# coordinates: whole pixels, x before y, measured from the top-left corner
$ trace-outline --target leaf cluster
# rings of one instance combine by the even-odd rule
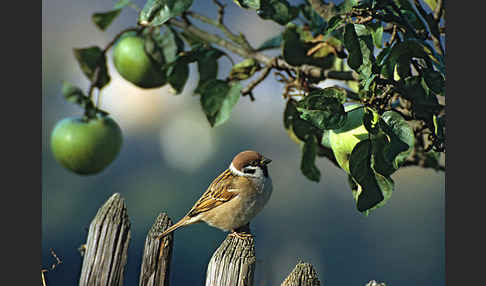
[[[242,34],[235,35],[223,24],[224,6],[217,1],[218,19],[213,20],[200,15],[196,18],[221,30],[227,38],[222,38],[198,27],[187,18],[196,14],[190,11],[193,0],[148,0],[138,14],[137,26],[130,31],[144,38],[146,51],[177,95],[183,92],[189,75],[189,65],[196,64],[199,80],[194,93],[199,96],[201,106],[211,127],[219,126],[230,119],[232,110],[242,96],[249,94],[253,100],[252,89],[266,78],[272,69],[277,69],[286,89],[281,93],[287,104],[283,113],[283,124],[289,135],[301,148],[300,170],[309,180],[320,182],[321,174],[316,165],[317,158],[326,157],[348,173],[350,186],[358,210],[366,214],[385,204],[392,194],[394,183],[391,177],[399,168],[412,165],[440,169],[439,154],[445,152],[445,67],[443,42],[443,7],[435,1],[379,0],[346,0],[337,5],[318,1],[306,1],[295,6],[286,0],[233,0],[240,8],[254,11],[263,21],[271,21],[283,27],[282,32],[264,41],[258,48],[253,48]],[[72,99],[88,110],[100,110],[91,103],[91,93],[94,88],[102,89],[110,80],[106,65],[106,52],[123,33],[119,33],[105,49],[91,47],[73,50],[81,69],[91,82],[89,96],[84,96],[78,87],[65,86],[67,99]],[[344,156],[334,147],[330,134],[337,134],[361,127],[366,135]],[[133,6],[130,1],[120,0],[111,11],[93,14],[93,22],[102,30],[106,30],[124,7]],[[230,58],[233,67],[227,75],[220,75],[218,64],[222,57]],[[329,79],[340,80],[342,84],[321,89],[318,84]],[[350,116],[352,111],[345,107],[358,103],[362,117]],[[227,50],[242,56],[244,60],[234,63]],[[278,50],[280,55],[272,59],[263,53],[268,50]],[[243,81],[257,78],[244,88]]]

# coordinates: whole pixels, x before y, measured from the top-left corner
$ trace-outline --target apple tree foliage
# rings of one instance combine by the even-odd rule
[[[108,114],[92,103],[93,91],[100,90],[111,81],[106,64],[108,51],[127,32],[143,39],[145,53],[164,79],[161,85],[170,85],[177,95],[181,93],[189,77],[189,65],[195,64],[200,78],[194,93],[199,96],[201,107],[212,127],[217,127],[230,119],[232,109],[243,96],[256,100],[253,89],[270,75],[272,70],[284,87],[280,92],[286,104],[283,114],[283,126],[293,140],[300,144],[302,155],[300,165],[301,173],[310,180],[319,182],[321,174],[314,162],[320,157],[325,157],[348,173],[349,185],[358,210],[365,214],[385,204],[392,194],[394,183],[391,177],[400,167],[415,166],[445,171],[440,159],[445,153],[445,27],[443,0],[344,0],[337,4],[320,0],[289,1],[285,0],[214,0],[209,3],[218,12],[216,18],[210,18],[190,10],[194,0],[148,0],[141,8],[127,0],[119,0],[111,11],[95,13],[91,17],[98,29],[105,30],[120,13],[121,9],[134,8],[138,16],[133,26],[119,32],[104,49],[97,46],[73,49],[83,73],[91,82],[87,96],[78,88],[65,83],[66,99],[80,104],[85,110],[85,115]],[[282,32],[270,38],[258,47],[254,47],[245,39],[252,31],[233,32],[224,24],[225,8],[229,5],[235,5],[257,15],[263,21],[272,21],[282,26]],[[242,61],[234,63],[231,71],[223,77],[218,78],[218,62],[223,57],[231,58],[231,54],[241,57]],[[223,33],[217,34],[202,28],[209,24]],[[327,79],[340,83],[320,89]],[[279,51],[278,57],[271,57],[265,53],[270,50]]]

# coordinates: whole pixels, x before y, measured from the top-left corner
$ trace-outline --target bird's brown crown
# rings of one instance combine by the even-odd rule
[[[232,162],[233,166],[238,170],[242,170],[245,166],[253,165],[252,166],[262,165],[265,159],[266,158],[259,153],[255,151],[248,150],[246,151],[241,152],[235,156]]]

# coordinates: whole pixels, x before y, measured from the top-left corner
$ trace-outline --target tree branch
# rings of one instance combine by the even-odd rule
[[[249,54],[255,50],[249,43],[246,39],[242,33],[238,36],[232,33],[223,23],[223,18],[224,12],[220,7],[219,11],[218,20],[211,19],[197,13],[190,11],[189,10],[186,14],[200,21],[213,26],[221,30],[225,35],[227,37],[232,41],[237,44],[241,45]]]
[[[262,53],[249,51],[246,49],[217,35],[212,34],[186,22],[173,18],[168,21],[169,24],[184,30],[189,33],[210,43],[220,46],[244,58],[251,58],[256,60],[266,66],[271,66],[276,69],[281,70],[291,70],[298,74],[301,74],[310,78],[321,80],[328,79],[343,80],[354,81],[358,80],[358,74],[353,71],[337,72],[339,71],[326,70],[319,67],[310,65],[292,66],[279,57],[274,63],[272,58]]]
[[[274,68],[274,63],[276,60],[275,58],[270,65],[266,66],[256,79],[253,81],[242,90],[241,92],[242,96],[249,95],[251,100],[253,101],[255,100],[252,93],[253,89],[263,81],[269,74],[272,68]]]

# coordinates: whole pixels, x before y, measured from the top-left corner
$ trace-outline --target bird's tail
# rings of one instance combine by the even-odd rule
[[[157,237],[159,239],[160,239],[166,236],[175,230],[181,227],[189,225],[194,223],[197,221],[191,221],[192,218],[190,217],[185,216],[175,224],[170,227]]]

